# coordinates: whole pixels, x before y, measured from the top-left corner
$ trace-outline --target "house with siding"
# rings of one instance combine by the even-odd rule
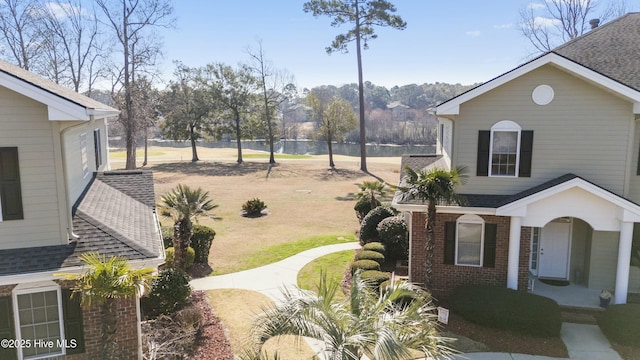
[[[434,156],[405,156],[402,163],[414,169],[468,167],[468,179],[457,191],[465,201],[460,204],[438,204],[437,209],[433,283],[433,294],[444,297],[455,286],[466,283],[490,284],[526,291],[531,278],[563,280],[585,288],[611,291],[617,304],[626,303],[628,294],[640,292],[640,56],[640,13],[630,13],[620,17],[437,106],[435,110],[439,122],[437,152]],[[424,262],[426,256],[424,250],[426,205],[397,197],[392,204],[410,220],[410,280],[425,283]]]
[[[0,359],[91,359],[100,357],[100,318],[98,309],[80,306],[78,298],[70,298],[72,283],[61,280],[57,273],[79,273],[83,271],[79,256],[88,252],[98,252],[109,257],[114,255],[125,256],[133,267],[157,267],[165,259],[156,215],[152,173],[145,171],[110,172],[107,144],[107,118],[118,115],[118,111],[5,62],[0,62],[0,339],[14,340],[0,346]],[[118,310],[119,324],[117,340],[123,359],[139,358],[141,346],[139,332],[139,303],[136,299],[121,302]]]

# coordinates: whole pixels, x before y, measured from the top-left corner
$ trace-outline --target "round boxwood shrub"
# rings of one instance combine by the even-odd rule
[[[194,263],[208,263],[208,259],[212,243],[216,234],[216,232],[211,228],[206,226],[198,225],[193,225],[193,234],[191,240],[191,246],[195,252]]]
[[[168,267],[173,267],[173,262],[175,254],[175,249],[172,247],[170,247],[165,250],[166,257],[165,262]],[[195,257],[195,252],[193,248],[192,247],[188,247],[187,251],[185,267],[188,268],[193,265]]]
[[[376,270],[368,270],[361,273],[361,279],[366,281],[375,289],[379,289],[380,285],[384,282],[390,279],[389,273],[384,272]]]
[[[372,260],[377,262],[381,265],[383,264],[385,260],[385,256],[382,254],[378,252],[369,250],[364,250],[356,254],[355,259],[356,260]]]
[[[164,314],[170,314],[183,308],[187,302],[191,292],[191,288],[189,284],[189,276],[183,270],[174,268],[162,269],[158,275],[151,283],[151,289],[146,302],[148,309],[146,309],[151,316],[156,316]]]
[[[380,253],[384,255],[386,254],[386,250],[385,245],[380,242],[371,242],[369,243],[368,243],[363,246],[363,250],[375,251]]]
[[[354,261],[351,265],[352,273],[359,269],[363,271],[370,270],[380,270],[380,265],[377,261],[373,260],[356,260],[358,261]]]
[[[247,217],[257,217],[261,216],[263,211],[267,208],[266,204],[258,198],[254,198],[245,202],[242,206],[242,214]]]
[[[369,193],[365,193],[358,199],[354,207],[357,217],[359,222],[362,222],[363,218],[372,210],[371,205],[371,196]],[[376,207],[382,205],[378,199],[375,199],[375,203]]]
[[[369,242],[376,241],[378,240],[378,234],[377,227],[380,222],[384,219],[395,215],[395,211],[391,207],[383,206],[379,206],[369,212],[363,219],[361,224],[360,233],[360,238],[361,242],[365,244]]]
[[[395,216],[392,217],[388,217],[380,221],[377,227],[378,234],[380,241],[384,244],[387,251],[387,256],[392,259],[408,259],[409,241],[408,230],[406,222],[403,217]]]

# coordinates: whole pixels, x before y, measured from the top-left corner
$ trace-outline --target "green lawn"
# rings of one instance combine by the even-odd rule
[[[310,155],[288,154],[274,154],[275,159],[308,159],[313,157]],[[268,159],[271,155],[267,153],[260,153],[258,154],[243,154],[243,158],[250,159]]]
[[[355,235],[325,235],[321,236],[314,236],[292,242],[268,247],[261,251],[256,252],[241,260],[237,267],[232,270],[236,271],[240,271],[254,268],[276,262],[299,253],[306,250],[322,246],[356,241]],[[225,273],[214,271],[211,275],[220,275]]]
[[[326,255],[312,261],[303,267],[298,273],[297,282],[298,287],[309,290],[315,290],[317,282],[319,282],[321,271],[327,272],[327,280],[332,281],[334,280],[340,282],[347,266],[354,259],[354,250],[347,250]],[[344,299],[344,294],[339,290],[336,295],[336,299],[340,300]]]
[[[109,156],[112,159],[125,159],[126,157],[126,151],[110,151]],[[164,152],[160,151],[148,151],[147,155],[148,157],[155,156],[161,156],[165,154]],[[144,151],[140,149],[139,148],[136,152],[136,157],[140,159],[144,158]]]

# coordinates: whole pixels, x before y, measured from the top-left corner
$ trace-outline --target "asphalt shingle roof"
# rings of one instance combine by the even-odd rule
[[[48,246],[44,247],[0,250],[0,276],[47,271],[82,265],[79,256],[88,252],[99,252],[108,257],[118,255],[131,260],[150,259],[157,258],[161,253],[161,239],[155,216],[155,199],[152,173],[148,171],[126,171],[122,172],[110,172],[97,174],[78,204],[73,220],[74,231],[80,238],[67,245]]]
[[[636,90],[640,90],[640,13],[630,13],[596,28],[552,50],[552,52],[569,59]]]

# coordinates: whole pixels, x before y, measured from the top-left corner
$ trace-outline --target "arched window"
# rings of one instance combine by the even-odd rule
[[[491,132],[490,151],[489,164],[490,176],[507,176],[518,177],[520,148],[521,127],[513,121],[504,120],[492,125]]]
[[[456,240],[455,265],[478,266],[482,266],[483,262],[483,258],[485,223],[483,219],[476,215],[467,214],[462,216],[457,219],[456,224],[457,229],[456,234]]]

